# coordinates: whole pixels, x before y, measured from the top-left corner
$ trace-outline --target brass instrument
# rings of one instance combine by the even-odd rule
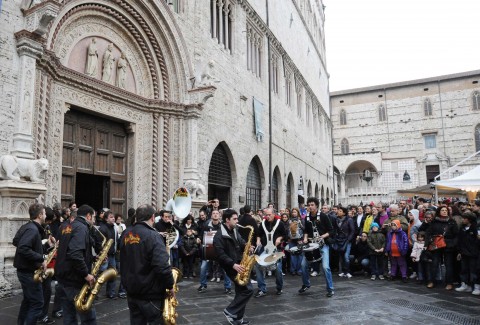
[[[113,268],[108,268],[107,270],[103,271],[97,279],[92,287],[86,282],[79,293],[74,299],[75,306],[78,312],[86,312],[90,310],[95,299],[100,290],[102,285],[106,282],[113,280],[117,277],[117,270]],[[112,239],[107,240],[105,236],[95,227],[93,227],[103,238],[102,245],[102,249],[96,261],[94,262],[91,273],[95,278],[98,273],[101,266],[108,255],[108,252],[115,241]]]
[[[36,271],[35,269],[33,280],[37,283],[43,282],[46,278],[51,277],[54,275],[54,269],[52,268],[48,268],[44,271],[41,265]],[[47,256],[45,260],[47,266],[50,263],[55,256],[57,249],[57,245],[54,246],[54,247]]]
[[[237,224],[237,226],[244,228],[249,228],[250,232],[243,253],[242,259],[240,265],[244,267],[245,271],[237,274],[234,280],[238,284],[245,287],[249,283],[250,279],[251,272],[254,266],[256,261],[255,259],[255,255],[250,255],[250,251],[252,238],[254,234],[254,230],[252,226],[248,225],[246,226],[242,226]]]
[[[292,221],[290,224],[290,230],[291,238],[295,238],[297,237],[298,223],[296,221]]]
[[[164,303],[163,318],[166,325],[175,325],[178,314],[175,309],[179,304],[175,295],[179,290],[177,283],[182,279],[182,273],[178,268],[172,267],[172,274],[174,279],[173,292],[172,294],[167,288],[166,293],[166,297]],[[191,208],[191,196],[186,188],[180,188],[175,191],[173,198],[168,201],[165,209],[173,212],[181,222],[190,212]],[[166,246],[167,252],[170,257],[170,249],[176,244],[179,238],[179,231],[172,227],[175,231],[168,232],[166,239]]]

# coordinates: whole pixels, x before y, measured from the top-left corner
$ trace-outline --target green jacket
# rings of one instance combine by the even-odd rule
[[[385,247],[385,238],[384,234],[379,231],[376,232],[370,231],[369,236],[368,234],[367,244],[370,250],[370,254],[377,255],[382,255],[385,253],[383,252],[375,252],[375,249],[380,249]]]

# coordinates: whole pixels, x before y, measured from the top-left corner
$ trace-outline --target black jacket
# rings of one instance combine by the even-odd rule
[[[249,214],[245,214],[241,216],[240,215],[238,224],[245,227],[246,226],[252,226],[254,231],[251,242],[254,246],[256,242],[256,237],[258,236],[259,232],[259,228],[257,223],[253,217]],[[247,241],[248,237],[250,233],[250,229],[239,228],[238,230],[244,240]]]
[[[360,216],[358,215],[352,218],[355,230],[355,234],[354,236],[355,238],[360,235],[363,230],[364,225],[366,218],[366,214],[364,213],[361,217],[360,226],[358,226],[358,220]]]
[[[451,252],[456,250],[457,242],[458,230],[458,226],[454,219],[441,219],[437,217],[430,223],[424,223],[419,227],[419,231],[426,231],[425,246],[430,245],[433,241],[435,236],[440,235],[444,235],[446,246],[445,250]]]
[[[103,222],[102,224],[101,222],[99,229],[101,233],[105,236],[107,240],[112,239],[113,239],[114,243],[112,245],[109,250],[108,255],[111,256],[115,255],[117,249],[116,244],[118,245],[118,233],[115,232],[115,228],[114,228],[116,225],[109,224],[105,222]]]
[[[155,222],[154,229],[155,229],[159,232],[169,232],[174,230],[171,228],[175,228],[179,233],[179,235],[180,237],[184,235],[183,231],[179,225],[175,222],[173,224],[164,222],[161,218],[156,224]],[[166,241],[166,237],[162,237],[165,245]]]
[[[131,228],[122,233],[120,248],[121,281],[127,292],[129,297],[133,297],[145,300],[160,300],[164,298],[166,290],[173,287],[174,281],[167,251],[162,236],[153,228],[144,222],[138,222]]]
[[[216,252],[217,260],[221,266],[222,266],[229,276],[235,275],[237,273],[233,269],[233,265],[240,262],[242,258],[244,248],[246,243],[241,236],[236,228],[230,231],[227,228],[225,224],[221,224],[220,230],[215,234],[213,241],[214,247]]]
[[[189,236],[185,235],[182,239],[182,245],[180,246],[180,250],[184,257],[187,254],[193,255],[197,252],[198,246],[196,241],[196,237],[193,235]]]
[[[58,281],[66,287],[70,287],[81,288],[86,282],[84,278],[91,272],[92,266],[94,259],[92,250],[95,246],[95,240],[90,230],[90,227],[84,217],[76,217],[71,223],[67,220],[60,226],[59,231],[60,235],[59,244],[57,251],[57,259],[55,265],[55,274]],[[97,246],[97,252],[99,247]]]
[[[464,226],[460,230],[458,234],[458,249],[462,256],[477,257],[479,254],[479,242],[477,238],[477,225],[473,222],[467,231]]]
[[[314,237],[314,225],[315,225],[320,236],[321,235],[333,232],[333,228],[330,217],[322,212],[320,212],[315,216],[308,215],[305,219],[305,231],[308,235],[309,239]],[[328,239],[326,242],[328,243]]]
[[[219,223],[215,225],[213,224],[212,219],[209,219],[205,224],[203,228],[201,229],[199,229],[199,233],[198,236],[202,241],[203,243],[203,236],[205,232],[216,231],[220,230],[221,222],[220,220]]]
[[[13,240],[13,245],[17,247],[13,265],[18,270],[25,272],[34,272],[39,267],[40,267],[44,260],[43,256],[46,251],[47,246],[42,245],[42,238],[44,235],[44,230],[41,225],[33,221],[30,221],[22,226],[17,232]]]
[[[344,215],[343,219],[341,219],[337,217],[337,223],[339,231],[337,234],[337,238],[340,240],[345,239],[348,241],[346,242],[352,242],[352,241],[355,237],[355,227],[353,221],[350,217]]]
[[[260,237],[262,246],[265,247],[267,244],[267,236],[263,226],[265,223],[265,227],[268,232],[271,232],[277,223],[278,221],[278,226],[273,234],[273,236],[272,241],[274,245],[278,237],[283,237],[283,241],[284,240],[288,239],[286,231],[283,222],[279,219],[275,219],[271,222],[267,221],[269,220],[264,219],[258,228],[259,228],[258,237]]]

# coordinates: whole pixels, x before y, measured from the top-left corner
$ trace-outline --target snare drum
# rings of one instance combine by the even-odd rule
[[[290,247],[290,245],[288,245],[285,247],[285,251],[290,252],[291,255],[296,256],[301,255],[303,251],[303,250],[300,245],[295,245]]]
[[[305,257],[308,263],[311,263],[320,261],[322,258],[321,252],[319,244],[314,243],[310,243],[308,248],[304,248],[303,250],[305,253]]]
[[[202,253],[203,259],[208,260],[214,260],[216,257],[215,250],[213,244],[213,239],[216,232],[217,231],[212,231],[208,232],[205,232],[203,236],[202,249]]]

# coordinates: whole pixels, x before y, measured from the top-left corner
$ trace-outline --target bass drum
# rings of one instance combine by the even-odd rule
[[[213,244],[213,239],[216,232],[217,231],[211,231],[209,232],[205,232],[203,236],[202,247],[202,258],[206,260],[215,260],[216,256],[215,250]]]

